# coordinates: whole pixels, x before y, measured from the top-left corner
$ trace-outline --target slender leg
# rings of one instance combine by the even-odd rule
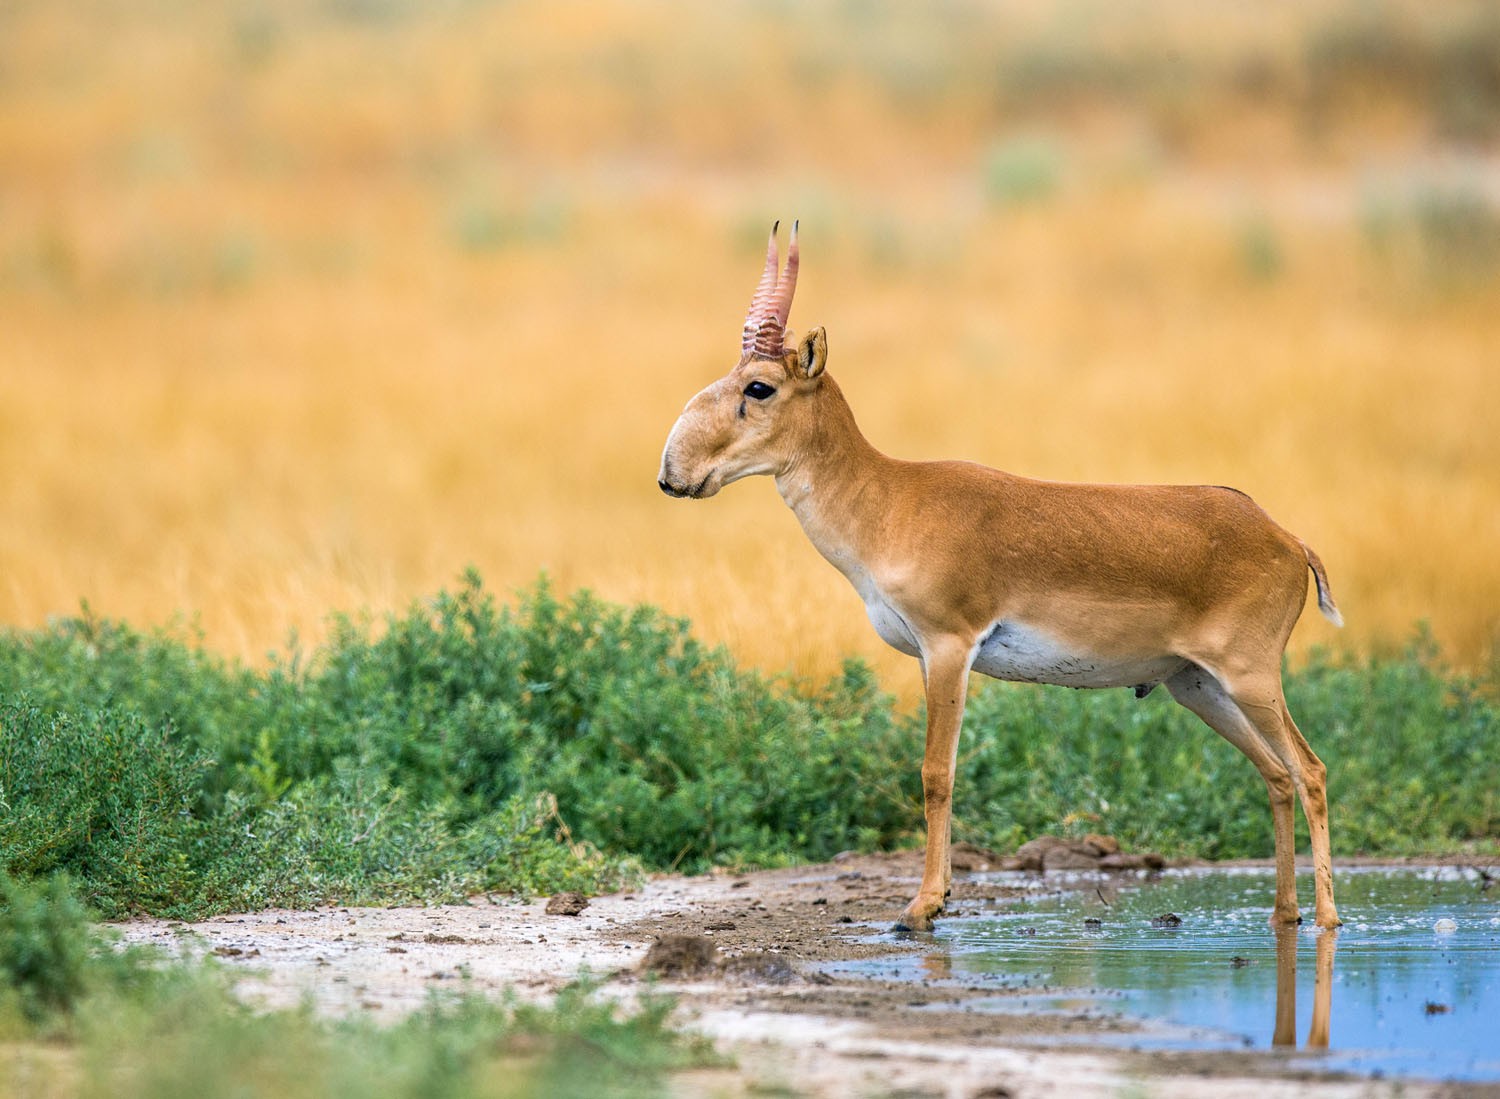
[[[1267,786],[1272,811],[1276,868],[1275,902],[1271,920],[1272,925],[1294,925],[1300,922],[1296,893],[1293,803],[1293,781],[1288,769],[1266,744],[1255,728],[1211,673],[1195,664],[1166,681],[1167,688],[1177,702],[1195,714],[1226,740],[1240,750],[1258,770]]]
[[[1279,672],[1273,675],[1239,680],[1227,685],[1236,705],[1289,772],[1308,823],[1314,862],[1315,918],[1317,925],[1326,929],[1341,926],[1333,898],[1329,830],[1326,797],[1326,769],[1302,737],[1285,706]]]
[[[898,918],[895,930],[931,931],[933,917],[941,911],[950,878],[949,843],[953,781],[972,650],[969,645],[949,638],[925,650],[927,730],[922,776],[927,837],[923,876],[918,894]]]
[[[943,896],[945,901],[951,893],[951,885],[952,875],[951,858],[945,859],[944,884]],[[951,851],[951,813],[948,813],[948,826],[946,830],[945,849]],[[927,686],[927,668],[925,659],[919,658],[925,692]],[[956,741],[955,743],[954,757],[956,762]]]
[[[1319,927],[1332,928],[1343,923],[1338,916],[1333,896],[1330,831],[1326,789],[1326,767],[1313,751],[1293,720],[1283,701],[1281,707],[1282,718],[1293,748],[1299,757],[1304,782],[1301,791],[1304,813],[1308,820],[1314,867],[1316,921]]]

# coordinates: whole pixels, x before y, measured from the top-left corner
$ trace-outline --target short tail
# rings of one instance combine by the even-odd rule
[[[1308,565],[1313,574],[1316,586],[1318,607],[1321,613],[1333,624],[1340,627],[1344,626],[1344,621],[1331,593],[1331,589],[1325,569],[1319,557],[1306,543],[1302,543]]]

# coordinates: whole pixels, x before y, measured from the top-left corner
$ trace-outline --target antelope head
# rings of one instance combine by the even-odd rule
[[[816,416],[815,397],[822,385],[827,340],[823,328],[816,328],[788,347],[786,325],[796,284],[799,261],[797,229],[794,222],[785,265],[779,276],[775,225],[769,238],[765,267],[743,327],[741,357],[733,370],[692,397],[668,436],[657,481],[662,491],[676,498],[707,498],[731,482],[750,475],[780,473],[794,457]]]

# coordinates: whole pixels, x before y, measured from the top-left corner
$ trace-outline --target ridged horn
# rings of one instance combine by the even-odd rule
[[[785,267],[776,288],[775,315],[779,326],[784,332],[788,319],[795,291],[800,258],[797,236],[799,222],[795,221],[790,237]]]
[[[778,256],[776,234],[780,224],[778,220],[773,226],[768,240],[765,266],[748,311],[742,332],[742,353],[771,358],[780,357],[780,334],[768,331],[768,323],[775,320],[774,307],[776,299]]]
[[[742,334],[742,353],[751,357],[778,360],[784,353],[785,331],[795,289],[799,264],[798,223],[794,222],[789,242],[785,267],[777,278],[778,252],[776,239],[779,221],[774,224],[768,241],[766,264],[746,318]]]

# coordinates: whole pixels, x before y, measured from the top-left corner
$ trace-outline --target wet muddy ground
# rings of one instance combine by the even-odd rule
[[[1234,1097],[1500,1095],[1499,1045],[1483,1022],[1498,1017],[1499,897],[1474,870],[1417,868],[1396,876],[1341,870],[1340,900],[1348,926],[1334,938],[1306,929],[1278,939],[1264,924],[1272,883],[1264,868],[1240,867],[1232,873],[975,873],[956,876],[949,912],[935,935],[896,937],[886,928],[916,887],[917,856],[854,856],[824,865],[742,875],[657,878],[637,891],[593,899],[577,915],[548,914],[545,900],[527,904],[481,898],[460,906],[255,913],[191,924],[139,920],[121,926],[130,940],[181,944],[247,970],[246,992],[277,1004],[309,998],[329,1012],[365,1011],[394,1018],[436,991],[470,989],[544,997],[585,970],[604,979],[604,993],[629,998],[649,983],[677,993],[684,1022],[714,1035],[738,1065],[676,1078],[679,1094],[952,1097],[1119,1095]],[[1405,1051],[1400,1057],[1355,1056],[1372,1048]],[[1177,927],[1151,924],[1169,912],[1183,920]],[[1330,1035],[1329,1053],[1319,1049],[1320,1027]]]

